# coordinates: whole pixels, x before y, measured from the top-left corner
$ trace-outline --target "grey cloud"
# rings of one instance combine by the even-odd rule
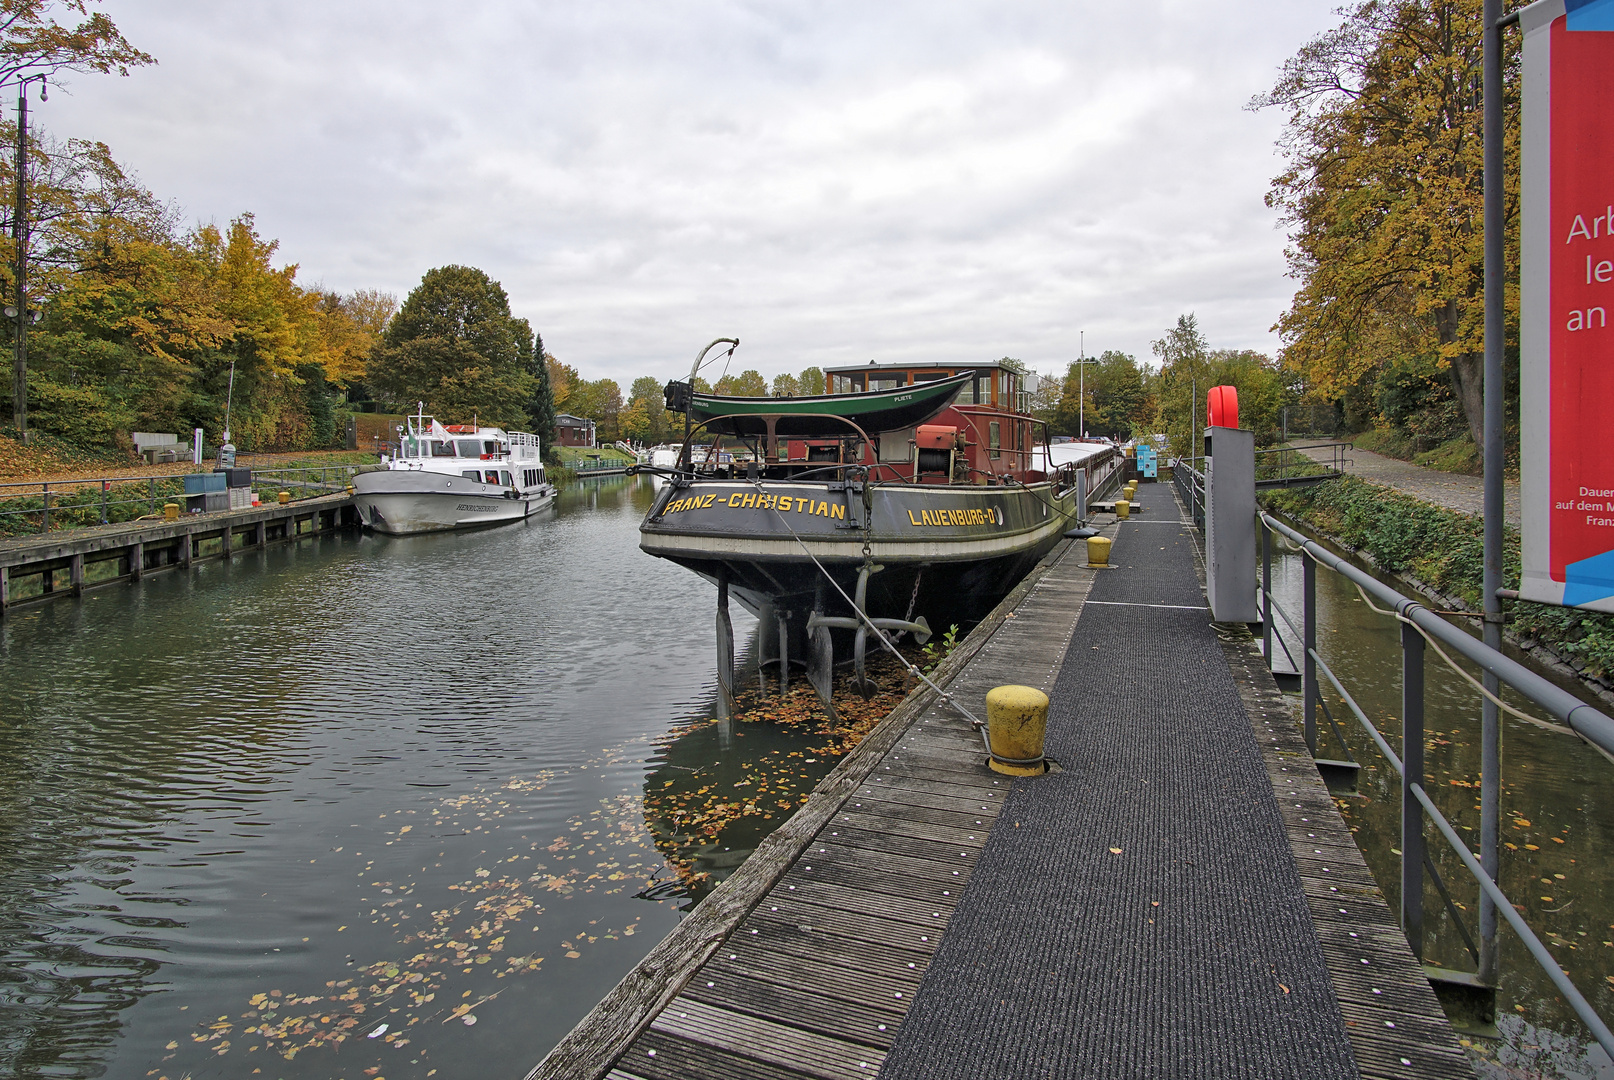
[[[1329,4],[1023,3],[680,2],[467,4],[266,2],[253,5],[113,1],[108,13],[162,64],[124,79],[82,76],[37,113],[57,134],[101,138],[161,196],[176,199],[192,217],[221,221],[249,209],[306,281],[407,292],[427,268],[451,261],[479,265],[501,281],[553,351],[592,376],[669,375],[712,335],[735,332],[747,343],[735,360],[771,373],[815,363],[1017,355],[1048,371],[1074,355],[1081,329],[1091,350],[1114,347],[1140,354],[1181,311],[1196,310],[1216,345],[1275,349],[1269,328],[1288,301],[1280,232],[1263,204],[1279,117],[1241,111],[1292,51],[1331,22]]]

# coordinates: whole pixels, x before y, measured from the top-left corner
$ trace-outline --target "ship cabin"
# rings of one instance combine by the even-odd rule
[[[547,482],[538,437],[532,434],[476,425],[439,425],[431,416],[409,416],[407,428],[400,426],[397,458],[401,461],[431,462],[437,471],[455,471],[468,479],[504,486],[534,487]],[[507,468],[495,469],[480,465],[474,469],[459,467],[460,462],[501,464]]]
[[[856,394],[911,386],[962,375],[973,375],[946,410],[924,423],[895,431],[869,432],[873,445],[864,447],[859,439],[790,439],[786,445],[789,462],[877,464],[873,477],[924,483],[992,484],[1007,478],[1029,483],[1046,478],[1033,465],[1042,459],[1034,454],[1034,445],[1042,442],[1041,425],[1031,414],[1031,382],[1036,378],[1013,363],[967,364],[870,364],[825,369],[826,389],[830,395]]]

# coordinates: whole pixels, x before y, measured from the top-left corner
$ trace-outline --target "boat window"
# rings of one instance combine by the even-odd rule
[[[499,484],[499,474],[497,470],[488,470],[486,473],[486,483],[495,485]]]
[[[495,454],[504,454],[508,453],[507,448],[496,441],[489,440],[483,442],[483,453],[492,455]]]
[[[405,457],[416,457],[419,453],[419,445],[415,439],[410,438],[403,441],[401,447],[401,455]]]
[[[467,458],[478,459],[483,452],[479,440],[458,440],[457,444],[458,450],[458,456]]]
[[[1001,429],[999,421],[990,421],[989,426],[989,440],[990,456],[994,458],[1001,458]]]
[[[452,442],[434,440],[431,444],[431,456],[435,458],[438,457],[452,457],[456,456],[454,446]]]
[[[975,381],[974,380],[965,384],[954,401],[955,404],[964,405],[974,404],[976,396],[975,393]]]
[[[481,475],[479,470],[463,470],[461,474],[464,477],[475,482],[481,482]]]
[[[892,389],[906,385],[906,375],[893,375],[891,376],[869,376],[869,390],[875,390]]]
[[[951,373],[946,371],[933,371],[929,372],[917,372],[912,375],[914,383],[940,380],[949,377]]]

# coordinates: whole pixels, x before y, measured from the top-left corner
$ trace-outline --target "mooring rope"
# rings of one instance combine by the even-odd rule
[[[803,539],[792,528],[776,504],[769,506],[786,530],[841,597],[874,634],[883,648],[894,656],[909,674],[925,684],[937,694],[938,699],[962,714],[980,735],[990,755],[991,749],[986,723],[931,680],[923,671],[903,656],[883,630],[874,624],[866,612],[859,608],[813,553]],[[759,494],[766,494],[759,479],[752,481]]]

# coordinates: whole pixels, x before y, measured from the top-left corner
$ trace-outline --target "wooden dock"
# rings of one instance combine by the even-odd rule
[[[230,558],[234,553],[357,526],[358,522],[349,494],[342,493],[239,510],[180,516],[176,521],[149,520],[88,527],[0,541],[0,616],[14,606],[80,595],[89,588],[138,580],[148,574],[187,568],[201,561]]]
[[[656,948],[530,1073],[527,1080],[720,1078],[726,1080],[870,1077],[880,1072],[1010,791],[1011,781],[986,769],[980,741],[956,712],[925,688],[911,696],[832,771],[801,810],[762,843],[752,857]],[[1472,1076],[1446,1020],[1309,757],[1288,704],[1271,679],[1249,634],[1241,628],[1217,628],[1224,657],[1237,681],[1322,951],[1357,1074],[1364,1077]],[[1084,566],[1085,546],[1063,542],[955,651],[934,679],[983,717],[985,691],[1006,682],[1052,690],[1097,571]],[[1156,500],[1153,528],[1176,507]],[[1111,523],[1103,532],[1113,538],[1127,525]]]

